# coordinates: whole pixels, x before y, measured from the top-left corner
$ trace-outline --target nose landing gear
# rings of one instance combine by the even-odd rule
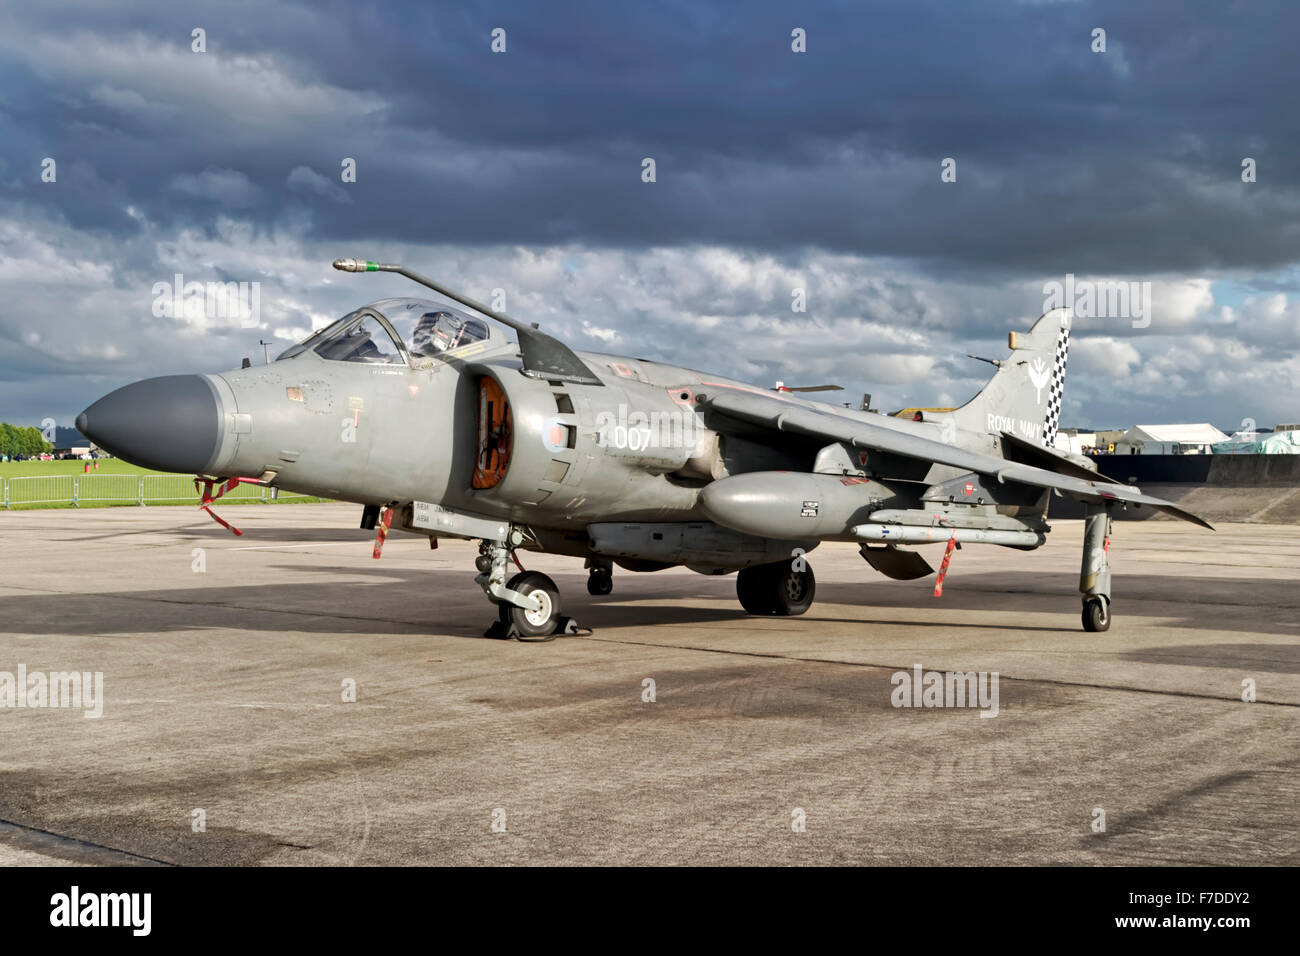
[[[503,639],[516,638],[521,641],[544,642],[552,640],[559,634],[578,634],[578,626],[574,620],[562,615],[559,589],[547,575],[534,571],[522,571],[506,581],[505,576],[513,554],[505,541],[486,541],[482,543],[476,565],[479,572],[475,579],[491,601],[498,605],[499,619],[489,627],[484,636]]]

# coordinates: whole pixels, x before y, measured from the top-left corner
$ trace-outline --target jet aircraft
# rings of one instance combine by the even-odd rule
[[[1109,558],[1112,513],[1118,508],[1150,508],[1210,528],[1184,509],[1098,474],[1091,460],[1055,448],[1072,320],[1067,309],[1046,313],[1026,332],[1010,332],[1008,358],[989,361],[997,371],[973,399],[948,413],[923,410],[907,419],[802,399],[789,388],[765,389],[708,373],[640,358],[573,350],[555,337],[398,265],[343,258],[332,264],[343,273],[400,273],[461,307],[421,298],[387,298],[354,310],[258,367],[147,379],[122,387],[89,406],[77,419],[77,428],[107,451],[143,467],[196,474],[207,511],[223,491],[242,481],[361,504],[361,527],[377,531],[376,558],[390,527],[420,535],[478,540],[475,580],[499,612],[488,635],[542,641],[574,628],[551,577],[522,569],[518,552],[548,552],[584,560],[591,594],[611,593],[613,566],[637,573],[682,566],[704,574],[736,573],[738,602],[753,615],[802,615],[814,602],[816,582],[807,554],[824,541],[856,542],[868,566],[893,579],[915,579],[935,572],[913,546],[946,543],[936,596],[956,547],[975,542],[1031,552],[1045,543],[1052,499],[1073,499],[1085,507],[1080,580],[1083,628],[1105,632],[1112,621]]]

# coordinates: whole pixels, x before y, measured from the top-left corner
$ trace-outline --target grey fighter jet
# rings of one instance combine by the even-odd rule
[[[499,612],[489,634],[541,641],[572,628],[553,580],[534,570],[508,574],[518,551],[548,552],[584,559],[591,594],[611,593],[613,565],[639,573],[682,565],[703,574],[737,573],[738,602],[752,615],[796,615],[813,604],[816,580],[806,555],[823,541],[856,542],[869,566],[892,579],[917,579],[934,571],[913,545],[947,544],[936,595],[955,547],[971,542],[1032,551],[1047,540],[1049,504],[1057,496],[1083,503],[1086,512],[1080,582],[1083,628],[1103,632],[1110,624],[1109,532],[1114,508],[1149,508],[1211,527],[1177,506],[1101,476],[1088,459],[1055,449],[1068,351],[1071,315],[1063,309],[1043,315],[1027,333],[1010,333],[1010,354],[975,398],[951,412],[922,411],[907,419],[837,407],[710,374],[643,359],[575,351],[551,336],[399,266],[344,258],[333,263],[341,272],[398,272],[471,311],[423,298],[390,298],[356,309],[259,367],[142,380],[99,399],[77,418],[77,428],[103,448],[140,466],[195,474],[206,483],[205,507],[236,480],[359,503],[362,528],[377,530],[376,557],[390,526],[433,539],[448,536],[480,541],[476,581]]]

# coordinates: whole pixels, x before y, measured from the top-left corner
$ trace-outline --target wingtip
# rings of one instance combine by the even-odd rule
[[[1208,521],[1190,512],[1180,508],[1174,507],[1164,509],[1167,513],[1186,521],[1193,523],[1212,531],[1216,530]]]

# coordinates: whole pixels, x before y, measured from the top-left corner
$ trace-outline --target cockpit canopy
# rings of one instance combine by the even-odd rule
[[[482,320],[450,306],[414,298],[393,298],[379,301],[353,311],[279,355],[276,360],[292,358],[310,349],[327,360],[380,364],[406,364],[408,357],[414,366],[466,354],[471,346],[478,346],[474,351],[506,342],[504,333]]]

